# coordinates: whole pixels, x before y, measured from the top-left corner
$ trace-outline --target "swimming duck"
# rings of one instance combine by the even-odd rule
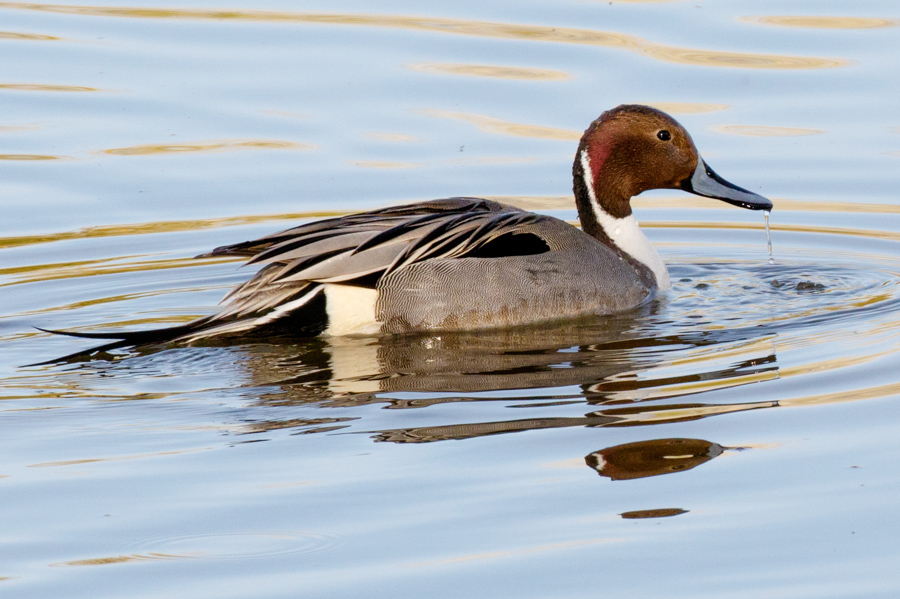
[[[226,295],[222,311],[184,325],[142,332],[64,333],[87,338],[120,339],[119,345],[173,341],[188,342],[215,336],[254,336],[274,333],[348,335],[474,329],[509,326],[595,314],[610,314],[631,310],[670,286],[666,265],[634,220],[630,199],[648,189],[679,189],[753,210],[772,210],[772,201],[723,180],[701,159],[688,132],[669,115],[648,106],[622,105],[603,113],[583,134],[573,164],[574,195],[582,229],[558,219],[485,199],[458,197],[398,206],[309,223],[251,241],[220,247],[199,257],[239,256],[262,268],[249,280]]]

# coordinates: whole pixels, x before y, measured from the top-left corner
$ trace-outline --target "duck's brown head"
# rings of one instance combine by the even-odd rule
[[[581,140],[573,167],[575,193],[582,222],[595,220],[598,209],[617,220],[631,215],[630,198],[649,189],[680,189],[699,195],[718,199],[742,207],[755,210],[771,210],[772,204],[768,199],[727,182],[712,171],[700,157],[688,132],[670,116],[654,108],[638,105],[621,105],[604,113],[588,127]]]

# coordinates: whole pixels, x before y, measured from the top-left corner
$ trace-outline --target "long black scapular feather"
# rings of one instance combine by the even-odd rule
[[[354,284],[355,280],[365,280],[365,286],[373,286],[386,274],[422,260],[465,257],[496,237],[542,218],[490,200],[460,197],[388,208],[307,223],[257,239],[220,247],[197,257],[234,256],[249,258],[247,264],[263,265],[248,281],[231,290],[222,301],[225,305],[220,312],[182,325],[139,331],[80,332],[39,328],[43,332],[87,339],[114,340],[106,345],[76,353],[52,362],[62,361],[120,347],[194,341],[208,337],[301,334],[312,331],[324,321],[324,283]],[[287,322],[284,332],[277,328]]]

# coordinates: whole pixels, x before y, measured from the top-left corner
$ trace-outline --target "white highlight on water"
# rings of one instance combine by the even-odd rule
[[[764,213],[765,227],[767,239],[767,246],[769,257],[768,263],[772,265],[776,264],[773,256],[773,249],[770,232],[770,227],[769,223],[770,211],[766,210]]]

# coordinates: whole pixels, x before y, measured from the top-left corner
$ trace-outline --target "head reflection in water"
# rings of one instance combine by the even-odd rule
[[[585,457],[585,462],[602,476],[606,476],[613,480],[628,480],[686,471],[706,462],[722,454],[725,448],[716,443],[695,439],[671,438],[630,443],[612,447],[594,452]]]

